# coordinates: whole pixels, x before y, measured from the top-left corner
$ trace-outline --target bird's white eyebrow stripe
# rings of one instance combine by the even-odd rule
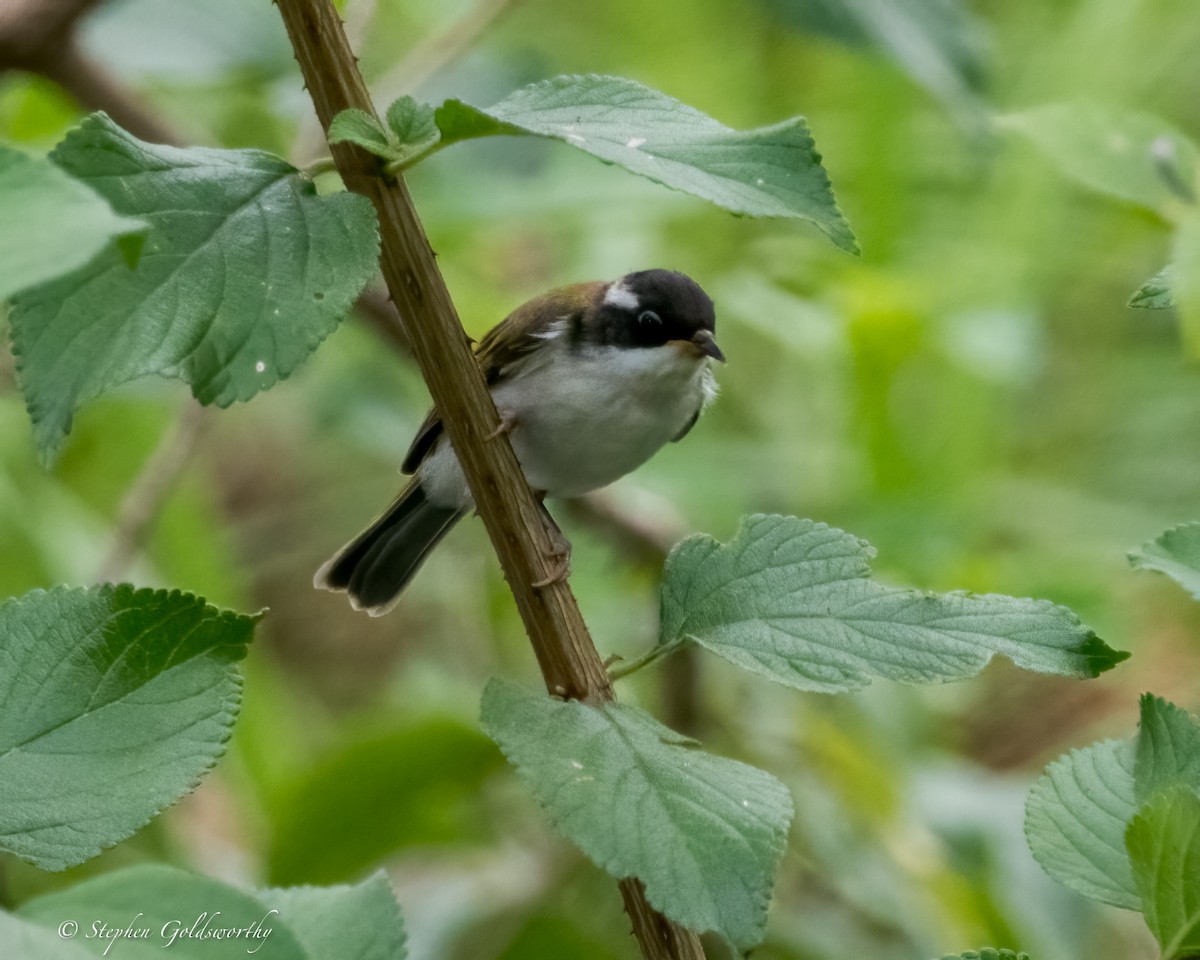
[[[619,281],[614,281],[609,286],[605,294],[603,303],[631,311],[636,310],[640,304],[637,296]]]

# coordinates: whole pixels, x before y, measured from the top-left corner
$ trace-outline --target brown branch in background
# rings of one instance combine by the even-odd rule
[[[382,270],[392,301],[400,311],[417,360],[465,474],[478,510],[491,538],[528,633],[548,690],[554,695],[599,703],[613,700],[612,687],[565,578],[555,579],[558,563],[543,509],[528,487],[507,437],[496,434],[497,414],[403,179],[384,180],[377,159],[351,143],[332,144],[333,158],[347,188],[370,198],[379,214]],[[325,130],[340,110],[354,108],[375,111],[331,0],[278,0],[278,5],[319,118]],[[663,918],[649,906],[640,883],[625,881],[620,888],[643,955],[654,960],[702,959],[704,955],[697,936]]]
[[[208,410],[189,399],[182,410],[174,428],[166,432],[121,500],[111,545],[97,575],[99,582],[113,582],[122,578],[130,565],[148,541],[171,493],[195,451],[204,432],[211,420]]]
[[[158,143],[179,144],[181,139],[170,125],[144,105],[140,99],[105,68],[84,54],[76,39],[77,22],[101,0],[3,0],[0,4],[0,72],[15,69],[41,75],[57,83],[86,110],[104,110],[119,124],[137,137]]]

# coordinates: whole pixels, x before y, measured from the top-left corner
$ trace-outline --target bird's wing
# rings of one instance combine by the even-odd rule
[[[569,335],[569,325],[584,313],[597,287],[604,284],[584,283],[556,290],[527,302],[490,330],[475,347],[475,358],[484,374],[486,383],[491,387],[508,374],[511,368],[549,338],[558,334]],[[402,463],[402,472],[412,475],[430,452],[443,430],[443,423],[435,406],[428,414],[418,430]],[[546,300],[554,300],[554,309],[546,309]]]

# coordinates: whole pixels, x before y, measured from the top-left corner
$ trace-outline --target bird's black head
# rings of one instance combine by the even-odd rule
[[[701,353],[722,361],[724,357],[714,342],[715,318],[713,302],[697,283],[682,273],[660,269],[653,269],[629,274],[607,285],[589,325],[594,343],[634,348],[660,346],[670,341],[681,341],[693,344]]]

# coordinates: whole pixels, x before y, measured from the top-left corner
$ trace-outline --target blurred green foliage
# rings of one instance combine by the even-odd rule
[[[691,434],[613,489],[635,521],[669,538],[700,530],[728,540],[743,513],[780,511],[839,525],[879,548],[879,576],[894,583],[1048,598],[1069,606],[1132,661],[1090,683],[1035,678],[997,664],[976,681],[923,691],[886,683],[837,699],[770,689],[708,659],[693,680],[667,666],[637,675],[622,696],[670,717],[684,683],[701,708],[691,730],[711,750],[768,768],[790,786],[798,811],[760,958],[917,960],[988,943],[1064,960],[1123,960],[1156,955],[1140,917],[1087,902],[1043,876],[1024,845],[1023,796],[1047,759],[1104,735],[1129,736],[1144,689],[1191,708],[1200,703],[1200,613],[1170,581],[1128,570],[1125,552],[1177,523],[1200,518],[1200,382],[1183,358],[1176,316],[1123,305],[1170,258],[1171,230],[1161,217],[1075,186],[1026,143],[995,134],[989,117],[1087,98],[1110,108],[1156,115],[1196,142],[1200,23],[1191,0],[1023,0],[886,4],[855,0],[511,2],[348,0],[344,8],[380,105],[400,94],[492,104],[519,85],[562,72],[624,75],[675,96],[731,127],[750,128],[804,113],[864,255],[850,258],[807,225],[738,219],[546,143],[497,141],[457,145],[411,173],[411,188],[465,323],[478,336],[522,300],[555,284],[665,265],[694,275],[717,301],[724,396]],[[49,876],[6,860],[4,896],[11,904],[114,865],[159,858],[246,883],[355,880],[385,864],[405,910],[412,957],[634,956],[614,886],[563,842],[474,728],[482,685],[495,673],[537,683],[531,655],[480,524],[464,524],[434,556],[392,616],[371,621],[310,586],[312,570],[394,494],[395,468],[427,402],[418,374],[368,323],[353,318],[283,385],[213,417],[128,579],[188,589],[240,609],[271,608],[246,668],[245,707],[230,755],[193,797],[83,870]],[[109,0],[84,25],[86,47],[192,143],[270,148],[303,165],[322,150],[276,11],[266,0]],[[124,495],[186,401],[175,384],[141,381],[84,410],[52,474],[39,468],[10,356],[0,357],[0,593],[94,580],[109,550]],[[635,657],[655,641],[659,570],[610,536],[562,514],[575,548],[573,582],[601,652]],[[0,141],[45,151],[84,113],[49,81],[14,73],[0,77]],[[462,48],[431,42],[457,25]]]

